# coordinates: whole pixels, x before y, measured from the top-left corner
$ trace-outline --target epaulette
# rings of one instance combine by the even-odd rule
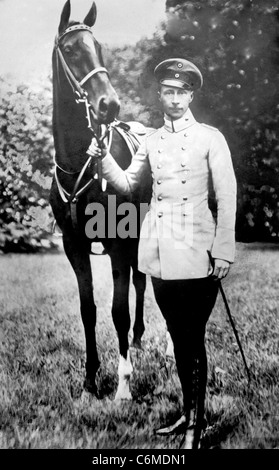
[[[207,128],[216,132],[218,132],[218,129],[217,128],[204,123],[201,123],[201,125]]]

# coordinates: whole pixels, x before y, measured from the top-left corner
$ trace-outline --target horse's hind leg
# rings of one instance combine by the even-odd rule
[[[100,365],[97,352],[95,331],[96,321],[96,307],[94,302],[92,278],[90,259],[89,255],[86,250],[82,249],[83,244],[78,240],[70,237],[64,234],[63,237],[64,250],[73,268],[77,278],[80,300],[80,307],[81,315],[84,327],[86,344],[86,378],[84,384],[84,388],[91,393],[95,394],[97,393],[95,381],[96,373]]]
[[[145,330],[143,317],[144,315],[144,295],[146,287],[146,275],[138,271],[137,266],[133,267],[133,283],[135,288],[136,294],[136,303],[135,316],[135,320],[133,328],[133,336],[132,347],[140,349],[142,348],[141,339]]]
[[[130,390],[130,379],[133,368],[130,360],[128,336],[130,327],[129,298],[130,266],[126,263],[120,263],[119,261],[120,257],[112,255],[111,256],[114,290],[113,294],[112,315],[114,324],[117,332],[119,343],[119,354],[120,352],[118,371],[118,388],[115,396],[115,400],[130,399],[132,398]]]

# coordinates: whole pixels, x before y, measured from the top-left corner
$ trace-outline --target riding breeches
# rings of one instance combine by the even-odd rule
[[[204,418],[204,406],[207,378],[207,358],[205,346],[205,334],[206,324],[213,308],[215,304],[218,292],[218,283],[210,277],[198,279],[180,280],[163,280],[151,277],[156,301],[166,321],[167,327],[172,338],[178,375],[181,383],[186,420],[189,425],[193,425],[202,426]]]

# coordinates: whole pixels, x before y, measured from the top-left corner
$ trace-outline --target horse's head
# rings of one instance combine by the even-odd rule
[[[91,30],[96,20],[96,6],[94,1],[83,23],[69,22],[71,10],[70,0],[68,0],[64,6],[61,16],[59,28],[59,33],[56,44],[60,54],[60,60],[62,60],[67,71],[67,77],[78,90],[85,91],[90,108],[91,115],[97,124],[107,124],[113,121],[117,117],[120,105],[118,97],[114,89],[111,84],[107,71],[104,67],[100,46],[94,37]]]

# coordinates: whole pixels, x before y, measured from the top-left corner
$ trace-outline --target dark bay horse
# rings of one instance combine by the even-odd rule
[[[115,197],[117,207],[128,199],[115,193],[114,189],[108,185],[104,191],[101,173],[86,152],[94,136],[100,143],[107,138],[111,153],[122,168],[126,168],[132,159],[128,144],[114,126],[120,107],[119,99],[111,83],[103,62],[100,45],[94,37],[91,29],[96,21],[96,7],[94,2],[83,23],[70,21],[71,1],[67,0],[63,9],[53,52],[53,130],[55,149],[55,175],[51,189],[50,200],[55,219],[62,232],[64,249],[77,278],[80,300],[80,310],[85,332],[86,348],[86,375],[84,386],[90,392],[98,395],[95,379],[100,364],[98,356],[95,330],[96,322],[96,306],[94,302],[93,283],[90,260],[91,246],[92,242],[102,242],[105,252],[110,256],[114,289],[113,293],[112,314],[119,341],[119,383],[115,399],[131,398],[129,383],[132,367],[129,354],[128,334],[130,329],[129,296],[129,286],[131,272],[136,294],[136,306],[133,345],[140,347],[144,330],[143,313],[144,294],[146,285],[146,276],[137,270],[138,237],[140,224],[137,219],[137,237],[109,236],[106,229],[105,236],[92,238],[87,236],[85,228],[88,221],[89,209],[93,202],[101,204],[107,218],[109,198]],[[141,202],[148,202],[150,197],[150,183],[147,176],[146,183],[133,198],[132,202],[138,209]]]

